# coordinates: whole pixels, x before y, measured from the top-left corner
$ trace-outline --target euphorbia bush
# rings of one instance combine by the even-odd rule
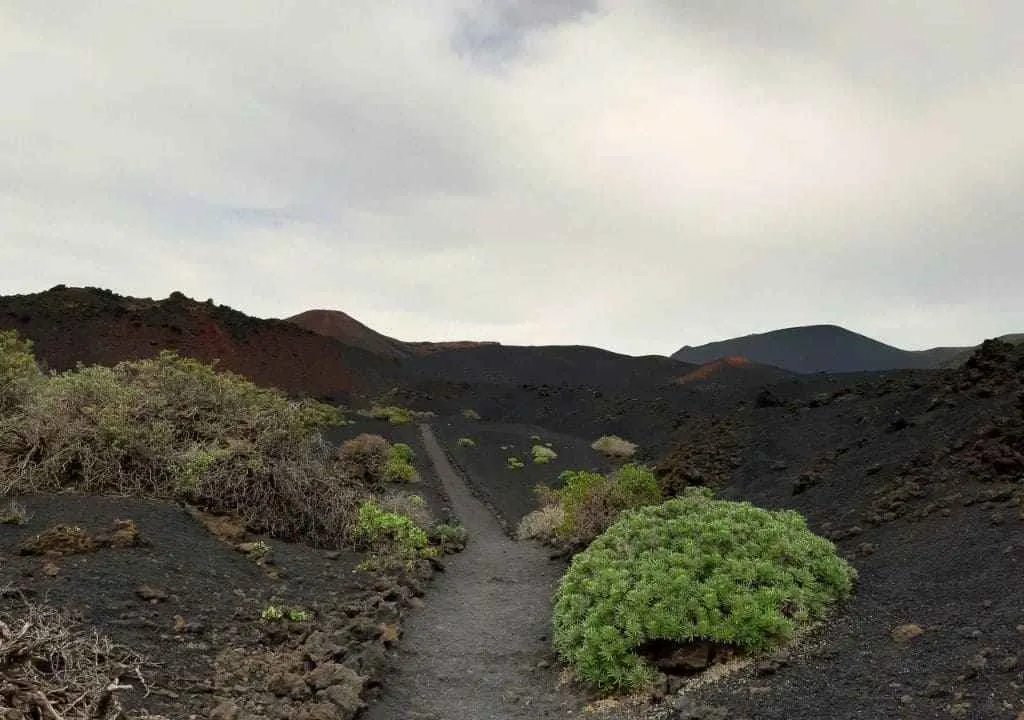
[[[553,619],[555,648],[583,679],[605,690],[639,689],[653,679],[655,671],[637,651],[646,643],[657,640],[684,643],[701,639],[750,651],[766,650],[788,641],[798,626],[823,617],[830,604],[849,595],[857,572],[838,556],[833,543],[812,533],[795,511],[767,511],[747,503],[713,500],[709,490],[691,489],[682,497],[623,513],[619,520],[575,558],[557,589]]]

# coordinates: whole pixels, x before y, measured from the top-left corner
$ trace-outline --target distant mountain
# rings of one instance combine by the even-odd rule
[[[404,342],[379,333],[341,311],[335,310],[313,309],[285,319],[313,332],[335,339],[347,345],[358,347],[383,357],[394,359],[402,359],[450,349],[478,347],[488,345],[500,345],[496,342],[476,341]]]
[[[275,387],[290,393],[321,397],[344,398],[392,385],[398,371],[398,362],[361,347],[346,344],[282,320],[253,318],[226,306],[192,300],[177,291],[164,300],[120,296],[106,289],[57,286],[47,291],[33,294],[0,296],[0,330],[11,329],[33,341],[36,357],[52,370],[72,369],[76,363],[112,365],[120,361],[154,356],[164,348],[176,349],[180,354],[209,362],[219,360],[218,367],[246,376],[258,384]]]
[[[698,346],[685,346],[671,356],[675,359],[693,363],[702,364],[731,356],[741,356],[755,363],[771,365],[797,373],[876,371],[896,369],[914,369],[947,367],[963,361],[973,352],[973,347],[943,347],[920,351],[910,351],[891,346],[835,325],[814,325],[782,329],[765,333],[748,335]]]
[[[369,352],[385,357],[396,359],[406,358],[413,354],[411,348],[406,344],[377,332],[343,312],[335,310],[312,309],[286,319],[286,320],[318,334],[332,338],[351,346],[361,348]]]

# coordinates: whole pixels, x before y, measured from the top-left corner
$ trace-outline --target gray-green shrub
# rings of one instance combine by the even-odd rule
[[[850,595],[856,571],[837,555],[833,543],[810,532],[803,517],[793,511],[769,511],[744,503],[713,500],[710,491],[690,488],[685,495],[660,504],[625,512],[616,523],[575,558],[556,591],[553,619],[555,649],[581,678],[605,690],[641,689],[655,677],[655,671],[637,652],[646,642],[658,640],[682,643],[698,640],[726,644],[748,651],[765,651],[787,642],[798,626],[823,617],[831,604]]]
[[[0,417],[0,482],[0,496],[71,491],[86,494],[114,494],[179,499],[208,510],[238,516],[254,531],[288,539],[302,539],[316,544],[337,544],[351,528],[360,489],[341,475],[320,437],[320,431],[341,418],[337,409],[311,400],[294,401],[275,390],[260,388],[241,376],[216,370],[213,366],[164,351],[158,357],[119,363],[113,367],[89,366],[34,380],[19,405]]]

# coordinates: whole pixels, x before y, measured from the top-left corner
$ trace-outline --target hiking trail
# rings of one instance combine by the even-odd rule
[[[424,447],[450,500],[453,511],[470,535],[464,551],[446,559],[446,571],[433,580],[425,605],[407,618],[400,650],[400,670],[385,683],[383,695],[365,714],[366,720],[503,720],[574,716],[579,701],[567,690],[558,689],[550,665],[550,626],[551,596],[563,569],[538,544],[510,540],[491,512],[473,494],[448,460],[430,426],[420,425]]]

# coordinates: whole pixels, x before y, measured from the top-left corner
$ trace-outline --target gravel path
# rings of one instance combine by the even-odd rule
[[[470,534],[467,549],[447,560],[447,571],[435,579],[424,607],[409,617],[401,644],[401,670],[386,682],[384,696],[364,715],[369,720],[490,720],[570,716],[577,703],[570,693],[556,689],[554,672],[538,665],[550,658],[550,598],[561,571],[560,564],[550,561],[541,547],[509,539],[489,510],[474,496],[447,459],[429,425],[420,426],[426,451],[451,499],[452,508]]]

